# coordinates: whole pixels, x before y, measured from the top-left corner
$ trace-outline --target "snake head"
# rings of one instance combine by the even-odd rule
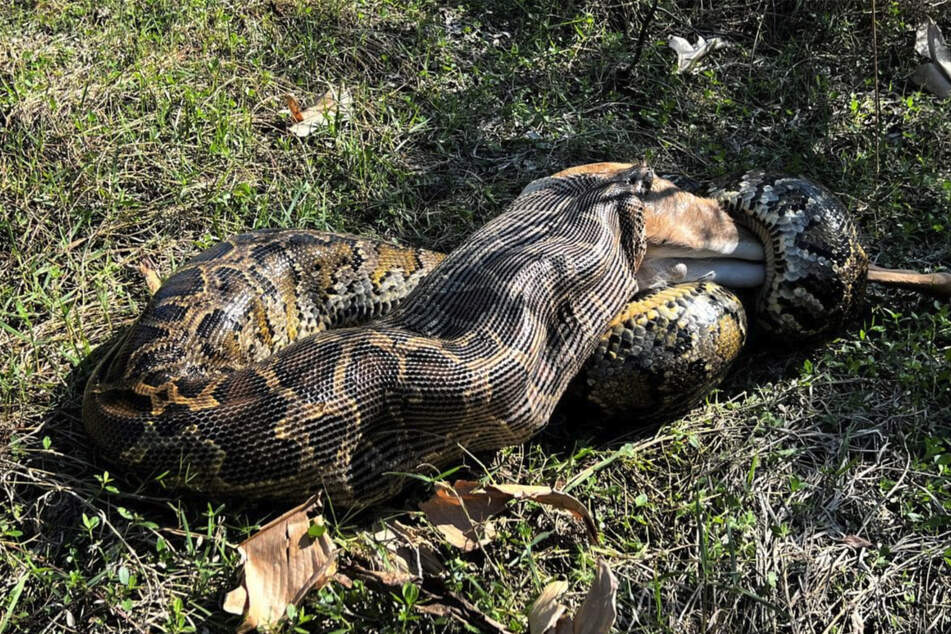
[[[643,195],[650,192],[654,177],[654,171],[643,162],[639,165],[625,170],[618,174],[618,179],[630,184],[634,189],[634,193],[638,195]]]

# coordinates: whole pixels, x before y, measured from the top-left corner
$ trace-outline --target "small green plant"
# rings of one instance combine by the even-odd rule
[[[400,594],[391,593],[391,596],[397,601],[400,606],[399,612],[397,617],[402,626],[402,631],[406,631],[408,624],[419,619],[414,608],[419,598],[419,587],[411,582],[407,582],[402,585]]]

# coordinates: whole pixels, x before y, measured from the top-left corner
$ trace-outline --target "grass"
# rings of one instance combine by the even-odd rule
[[[235,577],[238,542],[282,509],[184,498],[107,471],[84,436],[78,415],[82,386],[101,348],[144,307],[148,294],[133,265],[148,255],[165,275],[201,248],[231,233],[263,226],[296,226],[382,236],[447,250],[497,212],[530,180],[574,164],[645,157],[656,167],[702,180],[756,166],[804,174],[827,185],[849,204],[864,228],[869,251],[880,265],[933,269],[951,264],[951,125],[945,104],[912,86],[914,26],[928,13],[951,35],[944,1],[878,2],[877,38],[881,119],[876,126],[871,10],[865,2],[662,2],[645,27],[651,2],[469,2],[447,7],[427,0],[299,3],[280,0],[241,3],[48,0],[0,7],[0,405],[0,631],[220,631],[236,625],[218,606]],[[605,540],[589,550],[575,525],[536,506],[521,507],[501,521],[499,538],[475,557],[444,550],[447,586],[514,631],[527,630],[526,610],[548,580],[567,578],[575,606],[592,578],[596,556],[607,558],[620,580],[618,629],[625,632],[786,631],[800,632],[945,631],[951,628],[951,317],[948,305],[905,293],[871,289],[867,314],[837,339],[804,351],[762,346],[743,358],[726,384],[690,415],[655,429],[627,431],[629,445],[592,438],[592,420],[563,416],[539,441],[487,458],[492,479],[551,484],[603,463],[572,489],[599,517]],[[288,627],[308,631],[449,631],[462,627],[413,611],[413,589],[380,594],[357,583],[351,590],[331,586],[307,598]],[[355,98],[352,118],[302,140],[287,135],[282,95],[292,93],[306,107],[331,87],[345,86]],[[698,75],[674,75],[669,35],[719,35],[733,41]],[[338,522],[334,539],[347,547],[380,516],[413,520],[413,501],[397,501],[377,514]]]

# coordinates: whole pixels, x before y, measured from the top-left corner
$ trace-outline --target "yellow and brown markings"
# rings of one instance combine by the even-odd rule
[[[407,278],[420,268],[421,263],[417,255],[417,249],[381,244],[376,250],[377,260],[375,268],[371,273],[370,279],[375,287],[379,287],[382,280],[395,271],[401,271]]]
[[[609,323],[606,330],[609,334],[612,329],[631,321],[637,323],[643,323],[657,319],[659,312],[666,319],[676,319],[679,314],[667,306],[670,302],[695,293],[697,288],[696,284],[684,284],[651,291],[627,304]]]
[[[745,325],[740,321],[735,313],[730,313],[722,316],[718,321],[715,333],[716,349],[716,354],[719,359],[735,359],[739,354],[745,342]]]
[[[709,282],[692,282],[649,292],[629,303],[612,322],[600,341],[597,353],[590,358],[583,375],[588,399],[611,416],[633,416],[647,420],[672,415],[692,406],[710,387],[721,379],[737,356],[745,340],[746,328],[745,315],[739,299],[722,287]]]
[[[600,352],[588,364],[588,380],[600,402],[663,409],[681,408],[722,376],[745,340],[745,317],[735,296],[704,282],[651,292],[624,305],[636,290],[636,271],[647,240],[708,245],[731,239],[733,226],[705,199],[684,195],[659,178],[641,208],[637,182],[626,182],[632,163],[600,163],[569,169],[527,187],[505,215],[488,224],[449,256],[339,235],[290,230],[243,234],[203,252],[165,282],[140,320],[91,376],[84,400],[83,422],[106,453],[122,463],[165,472],[206,492],[286,497],[323,487],[335,504],[369,503],[398,491],[400,479],[387,473],[414,471],[426,461],[441,466],[466,450],[495,448],[526,440],[540,428],[593,346]],[[595,266],[567,267],[566,244],[596,258]],[[322,332],[389,312],[380,322]],[[860,267],[862,255],[855,250],[846,268]],[[558,271],[558,275],[538,276],[537,270]],[[442,276],[425,275],[440,265]]]

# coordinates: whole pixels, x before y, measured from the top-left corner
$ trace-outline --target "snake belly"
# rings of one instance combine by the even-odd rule
[[[650,171],[634,168],[611,176],[582,174],[556,179],[516,199],[507,211],[480,229],[436,266],[438,256],[415,250],[394,251],[357,239],[297,232],[248,234],[207,250],[169,279],[122,341],[106,355],[86,385],[83,419],[88,432],[110,460],[141,471],[167,474],[168,481],[202,493],[287,498],[323,489],[334,505],[368,505],[399,492],[406,474],[456,461],[467,451],[489,450],[526,441],[544,425],[567,386],[594,349],[606,326],[637,291],[635,273],[646,250],[640,197]],[[379,320],[387,306],[415,284],[401,305]],[[362,327],[345,325],[373,319]],[[331,322],[345,327],[326,331]]]

